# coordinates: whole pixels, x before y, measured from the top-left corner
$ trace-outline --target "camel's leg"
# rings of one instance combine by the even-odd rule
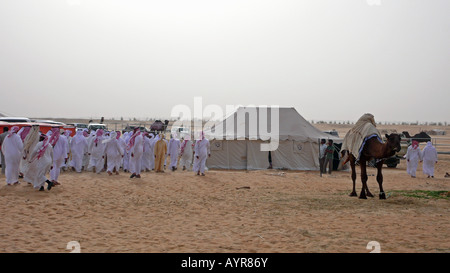
[[[380,192],[379,195],[379,199],[386,199],[386,198],[382,185],[383,181],[382,168],[384,162],[382,161],[381,161],[377,163],[377,181],[379,185]]]
[[[365,184],[366,191],[366,195],[369,197],[374,197],[374,195],[369,191],[367,183],[368,177],[366,172],[366,186]]]
[[[366,165],[367,162],[365,160],[361,159],[360,162],[361,174],[362,188],[359,199],[367,199],[366,193],[367,187],[367,182],[368,178],[367,174]]]
[[[355,185],[356,183],[356,173],[355,164],[355,160],[353,157],[351,160],[350,158],[350,162],[352,173],[353,189],[353,190],[349,196],[354,197],[352,196],[357,196]],[[350,154],[349,157],[351,156]]]

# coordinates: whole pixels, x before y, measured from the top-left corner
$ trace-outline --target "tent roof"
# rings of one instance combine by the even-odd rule
[[[342,140],[335,136],[322,132],[307,121],[300,115],[294,107],[239,107],[235,112],[231,114],[223,120],[217,123],[210,129],[205,130],[205,136],[209,139],[225,139],[230,140],[235,139],[240,140],[244,139],[257,140],[268,140],[276,137],[276,134],[272,135],[271,128],[274,128],[274,133],[276,133],[276,127],[278,122],[279,140],[312,141],[316,142],[320,139],[325,139]],[[278,110],[279,120],[276,119],[276,110]],[[275,117],[272,123],[272,116]]]

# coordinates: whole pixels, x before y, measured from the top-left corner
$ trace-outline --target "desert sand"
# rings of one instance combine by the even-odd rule
[[[376,169],[370,167],[368,185],[375,197],[364,200],[349,196],[352,184],[349,171],[341,171],[320,177],[318,171],[291,171],[271,170],[253,171],[209,170],[205,177],[195,176],[193,172],[181,171],[160,173],[144,172],[141,179],[130,179],[128,173],[110,176],[106,174],[63,172],[60,178],[61,185],[54,187],[51,191],[39,192],[25,182],[15,186],[6,186],[4,175],[0,175],[0,252],[49,252],[68,253],[67,244],[73,240],[79,243],[81,252],[203,253],[207,252],[222,253],[236,252],[241,253],[302,253],[306,252],[325,253],[366,253],[371,251],[365,248],[370,241],[379,241],[381,252],[446,252],[450,252],[450,206],[448,194],[450,187],[450,178],[444,178],[445,173],[450,171],[450,155],[439,155],[435,178],[429,180],[421,171],[422,162],[419,164],[418,177],[414,179],[406,175],[406,164],[404,160],[394,169],[384,168],[384,188],[387,195],[387,200],[378,200],[378,185],[375,178]],[[362,188],[358,175],[357,192]],[[344,136],[346,128],[342,128],[339,135]],[[426,193],[437,193],[433,197]]]

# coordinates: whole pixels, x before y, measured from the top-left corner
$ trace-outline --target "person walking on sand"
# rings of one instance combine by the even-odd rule
[[[150,157],[150,163],[149,168],[150,170],[154,170],[155,166],[154,147],[156,142],[155,139],[155,135],[152,133],[151,132],[148,136],[148,137],[150,141],[149,151]]]
[[[436,149],[432,144],[430,141],[428,141],[422,152],[423,166],[423,173],[429,177],[427,178],[434,178],[434,171],[435,165],[438,161],[438,158]]]
[[[163,138],[163,134],[159,134],[156,138],[157,138],[157,140],[154,146],[155,166],[155,171],[158,172],[164,172],[164,163],[165,155],[167,152],[167,145]]]
[[[321,139],[321,142],[319,148],[319,164],[320,172],[320,176],[321,178],[323,174],[326,173],[325,160],[325,152],[327,148],[326,141],[325,139]]]
[[[177,169],[178,157],[181,144],[179,139],[177,139],[177,134],[175,133],[173,133],[168,145],[168,155],[170,158],[170,168],[173,172],[174,171]]]
[[[73,169],[75,171],[79,173],[81,172],[83,164],[83,158],[86,153],[87,153],[88,145],[86,138],[83,134],[83,130],[77,130],[75,135],[72,139],[70,145],[71,152],[72,156],[72,161],[71,159],[70,165]]]
[[[39,141],[34,147],[29,159],[27,172],[24,173],[24,178],[32,183],[34,187],[40,191],[44,191],[44,186],[46,182],[48,185],[46,190],[50,190],[54,185],[54,183],[47,179],[46,174],[51,170],[53,163],[53,149],[50,143],[48,136],[44,134],[42,134],[39,139]]]
[[[121,131],[116,131],[116,138],[119,144],[123,151],[122,158],[120,159],[119,166],[117,166],[116,170],[120,170],[121,167],[123,167],[125,157],[126,149],[127,145],[123,137],[121,137],[122,135]]]
[[[141,173],[142,159],[143,154],[144,150],[144,140],[142,135],[139,129],[139,127],[137,127],[134,131],[134,132],[129,141],[129,143],[127,149],[129,151],[130,157],[129,166],[131,174],[130,178],[141,178],[140,173]]]
[[[419,161],[422,161],[422,155],[421,151],[419,147],[419,142],[415,140],[413,140],[411,145],[408,147],[407,152],[405,156],[407,160],[407,172],[412,178],[416,178],[416,172],[418,165]]]
[[[7,185],[14,185],[19,184],[18,177],[19,179],[19,172],[20,160],[22,155],[23,149],[23,143],[21,139],[17,134],[19,130],[19,126],[13,126],[4,140],[2,144],[2,148],[1,148],[5,158],[6,167],[5,169],[6,181]]]
[[[125,144],[123,162],[123,171],[125,172],[129,172],[129,163],[130,155],[127,149],[131,135],[132,132],[125,132],[124,134],[123,132],[123,137],[124,143],[121,144]]]
[[[89,148],[88,147],[90,158],[89,165],[88,169],[92,168],[93,172],[97,173],[98,174],[101,172],[104,167],[104,157],[105,145],[102,141],[104,140],[103,134],[103,130],[102,129],[98,129],[95,134],[95,137],[92,138],[91,141]]]
[[[107,159],[107,172],[110,176],[114,171],[116,175],[119,175],[119,172],[120,162],[123,156],[124,152],[124,151],[122,147],[117,138],[117,133],[114,131],[112,131],[109,138],[102,141],[105,146],[105,152]]]
[[[182,170],[190,169],[192,164],[193,150],[192,148],[193,144],[191,140],[190,139],[190,135],[186,135],[181,145],[180,150],[180,166],[182,166]]]
[[[83,135],[86,140],[87,146],[87,147],[84,153],[82,161],[82,170],[87,170],[88,168],[90,156],[89,155],[89,143],[90,137],[88,132],[87,129],[84,129],[83,131]]]
[[[141,169],[142,171],[146,171],[147,172],[151,170],[151,161],[154,157],[151,147],[151,143],[152,141],[150,137],[148,132],[144,132],[143,135],[143,142],[144,140],[143,149],[142,164]]]
[[[328,145],[325,150],[325,159],[323,169],[324,174],[326,171],[327,165],[328,167],[328,174],[331,175],[333,167],[333,160],[335,149],[333,144],[333,140],[329,139],[328,141]]]
[[[194,173],[195,171],[197,175],[199,175],[205,176],[206,158],[210,156],[210,145],[209,140],[205,138],[204,133],[202,130],[201,135],[201,139],[197,140],[195,145],[194,152],[194,161],[196,161],[196,163],[194,163]]]
[[[60,134],[60,128],[53,128],[51,136],[49,141],[53,148],[53,164],[52,168],[50,172],[50,178],[51,182],[53,182],[55,186],[60,184],[58,181],[60,175],[61,169],[68,154],[67,147],[67,138],[63,135]]]
[[[3,129],[3,133],[0,134],[0,145],[1,163],[2,167],[1,172],[2,174],[6,174],[5,173],[6,164],[4,155],[1,149],[2,144],[5,138],[8,134],[9,127],[4,127]]]
[[[20,173],[22,176],[27,172],[29,159],[30,159],[30,155],[32,152],[34,148],[39,141],[40,137],[39,129],[39,125],[34,125],[31,127],[29,127],[29,130],[26,135],[23,142],[24,145],[22,157],[20,163]],[[26,182],[30,183],[32,182],[28,181]]]

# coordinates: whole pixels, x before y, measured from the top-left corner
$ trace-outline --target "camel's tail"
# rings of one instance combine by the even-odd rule
[[[349,163],[350,158],[348,150],[342,150],[341,153],[342,158],[343,158],[347,155],[346,159],[345,160],[342,164],[343,165],[345,165],[348,161]]]

